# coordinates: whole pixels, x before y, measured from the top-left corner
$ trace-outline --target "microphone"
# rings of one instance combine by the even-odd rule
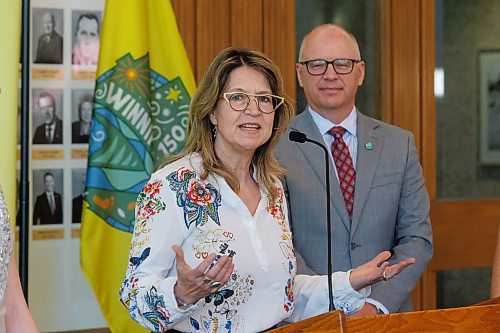
[[[290,141],[301,143],[307,142],[305,141],[308,140],[306,134],[298,131],[292,131],[289,133],[289,137]],[[320,145],[321,147],[321,144]]]
[[[327,148],[321,143],[315,140],[309,139],[306,134],[298,131],[292,130],[289,134],[289,140],[294,142],[301,143],[309,142],[314,144],[322,148],[324,152],[325,167],[326,193],[326,200],[327,230],[328,252],[328,262],[327,266],[328,280],[329,308],[329,312],[330,311],[334,310],[332,281],[332,229],[331,217],[330,196],[330,182],[329,159],[329,152]]]

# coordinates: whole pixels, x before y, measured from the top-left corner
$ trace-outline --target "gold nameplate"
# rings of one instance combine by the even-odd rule
[[[32,157],[34,160],[53,159],[63,159],[64,157],[64,150],[62,149],[33,149],[32,152]]]
[[[64,239],[64,229],[60,228],[61,229],[54,229],[34,230],[33,233],[33,240],[47,240],[60,239]]]
[[[94,81],[96,77],[96,73],[95,69],[91,68],[93,69],[73,69],[72,72],[72,79],[79,80],[89,80]]]
[[[86,159],[88,156],[88,150],[87,148],[85,149],[72,149],[72,159]]]
[[[32,71],[32,75],[33,79],[64,79],[64,70],[62,69],[33,69]]]
[[[81,230],[80,228],[73,228],[71,231],[71,236],[73,239],[80,238]]]

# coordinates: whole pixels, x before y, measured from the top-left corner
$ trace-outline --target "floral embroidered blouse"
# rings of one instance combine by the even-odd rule
[[[131,245],[129,263],[125,279],[120,290],[121,301],[128,309],[131,317],[145,327],[156,332],[163,332],[172,328],[185,332],[255,332],[265,330],[284,320],[295,321],[328,312],[327,276],[314,276],[296,275],[296,265],[287,215],[287,208],[281,183],[277,179],[278,189],[276,201],[270,200],[265,188],[261,186],[261,199],[253,217],[243,202],[221,176],[211,175],[205,180],[200,180],[201,160],[199,154],[191,154],[161,169],[153,175],[137,198],[135,228]],[[175,254],[171,247],[175,244],[181,246],[187,263],[194,268],[211,253],[232,256],[235,267],[229,281],[215,293],[201,299],[195,304],[185,309],[178,308],[173,291],[176,281]],[[349,272],[337,272],[332,275],[335,307],[351,313],[360,309],[370,292],[369,286],[357,292],[349,285]]]

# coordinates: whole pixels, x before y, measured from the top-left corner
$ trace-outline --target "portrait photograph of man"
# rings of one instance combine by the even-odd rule
[[[33,170],[33,192],[36,197],[34,200],[33,221],[33,225],[63,224],[63,202],[62,198],[63,194],[63,169],[40,169],[38,170]]]
[[[82,208],[84,196],[86,176],[86,169],[72,169],[72,198],[73,196],[72,203],[72,223],[81,223],[82,212]]]
[[[93,91],[88,89],[73,89],[72,92],[72,143],[88,143],[91,126],[92,111],[93,95]]]
[[[63,140],[62,106],[62,90],[57,89],[45,90],[33,89],[33,127],[34,131],[33,140],[33,144],[62,144]]]
[[[33,8],[33,47],[34,53],[33,58],[35,64],[63,64],[63,9],[47,8]]]
[[[97,11],[85,12],[75,10],[72,13],[72,65],[94,66],[97,65],[99,52],[100,36],[100,32],[101,12]]]
[[[487,94],[488,102],[487,108],[488,112],[487,122],[488,126],[488,134],[487,132],[488,140],[488,150],[500,152],[500,74],[498,74],[495,79],[491,79],[488,83],[488,90]]]

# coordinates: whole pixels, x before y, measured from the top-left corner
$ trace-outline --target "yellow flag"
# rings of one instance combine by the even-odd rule
[[[15,211],[16,199],[16,161],[18,108],[19,56],[21,36],[21,0],[0,1],[0,31],[2,31],[2,50],[0,53],[0,141],[2,144],[2,161],[0,164],[0,185],[3,189],[9,212],[13,220],[16,215]]]
[[[194,77],[177,26],[170,0],[107,0],[102,31],[100,53],[93,108],[93,124],[90,138],[86,190],[82,221],[81,248],[81,260],[82,268],[96,295],[105,318],[112,332],[141,332],[145,331],[131,320],[125,307],[120,303],[118,293],[125,276],[130,242],[133,229],[135,201],[138,194],[149,177],[164,160],[167,155],[180,152],[183,148],[190,100],[195,88]]]

